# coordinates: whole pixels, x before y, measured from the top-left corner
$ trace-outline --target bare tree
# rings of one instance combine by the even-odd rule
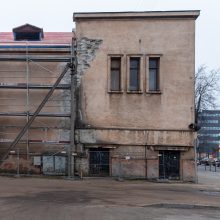
[[[220,90],[219,87],[220,71],[218,70],[208,70],[208,69],[205,65],[201,65],[195,75],[195,108],[196,124],[197,122],[198,115],[202,110],[213,109],[217,107],[216,103],[217,95]]]

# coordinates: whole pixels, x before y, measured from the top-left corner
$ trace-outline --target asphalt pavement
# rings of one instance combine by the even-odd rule
[[[98,220],[100,219],[119,220],[143,219],[158,220],[162,219],[193,220],[220,219],[220,168],[216,172],[207,170],[202,166],[198,166],[199,184],[187,183],[157,183],[140,180],[129,180],[119,181],[109,178],[104,178],[77,180],[69,180],[46,178],[24,178],[0,177],[0,219],[7,220],[30,220],[56,220],[83,219]]]

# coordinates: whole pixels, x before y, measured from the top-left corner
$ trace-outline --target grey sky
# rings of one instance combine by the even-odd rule
[[[137,11],[160,10],[189,10],[196,9],[201,10],[201,16],[197,19],[196,32],[196,68],[201,64],[205,64],[210,68],[220,68],[219,58],[220,60],[220,47],[219,43],[220,35],[220,24],[219,26],[220,16],[219,10],[220,8],[220,0],[134,0],[110,0],[42,0],[2,0],[0,18],[0,31],[11,31],[13,27],[28,23],[44,28],[44,31],[70,31],[74,27],[72,17],[73,12],[105,11]]]

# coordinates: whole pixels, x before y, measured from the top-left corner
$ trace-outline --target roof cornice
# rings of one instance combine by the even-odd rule
[[[84,20],[110,20],[115,19],[119,20],[124,19],[194,19],[195,21],[200,14],[200,10],[188,10],[186,11],[153,11],[133,12],[78,12],[73,14],[73,21]]]

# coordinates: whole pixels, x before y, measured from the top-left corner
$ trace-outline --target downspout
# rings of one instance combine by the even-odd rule
[[[77,69],[76,50],[76,39],[74,38],[72,38],[71,60],[71,109],[70,124],[71,128],[70,133],[70,145],[68,153],[68,176],[69,178],[74,177],[75,169],[75,159],[74,157],[76,153],[75,136],[75,130],[76,112],[76,95],[77,77]]]

